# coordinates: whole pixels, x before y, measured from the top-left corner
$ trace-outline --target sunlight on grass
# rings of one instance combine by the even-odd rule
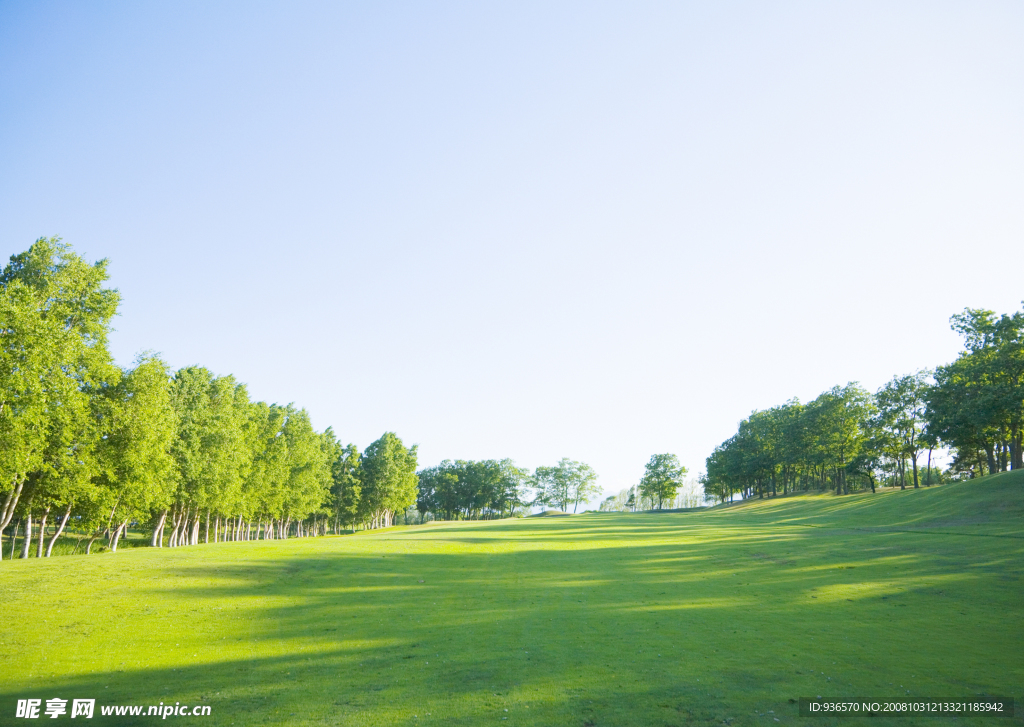
[[[763,724],[768,710],[783,723],[796,721],[794,698],[820,694],[835,698],[916,696],[960,699],[980,692],[1021,696],[1024,671],[1018,652],[1024,615],[1020,592],[1024,555],[1021,479],[1000,478],[871,497],[794,496],[692,514],[590,514],[584,517],[444,523],[329,538],[210,545],[170,550],[137,549],[97,556],[4,562],[6,624],[0,644],[22,667],[1,673],[0,714],[11,715],[18,697],[94,697],[107,704],[203,703],[213,711],[201,724],[334,725],[600,725]],[[920,719],[875,718],[871,724],[921,724]]]

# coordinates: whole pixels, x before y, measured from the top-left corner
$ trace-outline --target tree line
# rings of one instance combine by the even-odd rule
[[[408,447],[391,431],[361,451],[353,444],[341,444],[331,427],[317,433],[306,409],[251,400],[246,387],[232,376],[218,376],[198,365],[172,371],[157,355],[143,354],[128,369],[116,366],[107,348],[110,323],[121,301],[118,291],[106,287],[107,260],[89,264],[58,238],[40,238],[25,252],[13,256],[0,277],[0,540],[6,535],[12,559],[20,535],[21,557],[50,557],[58,540],[75,530],[74,551],[91,552],[96,541],[115,552],[130,528],[144,532],[152,547],[175,547],[227,541],[273,540],[388,526],[415,508],[422,519],[479,519],[520,515],[533,505],[576,509],[599,491],[593,468],[568,459],[530,473],[510,460],[450,461],[417,472],[417,446]]]
[[[357,525],[382,528],[417,499],[417,447],[407,448],[394,433],[386,433],[362,453],[353,445],[341,445],[331,428],[316,432],[305,409],[250,400],[246,387],[231,376],[215,376],[205,368],[191,365],[172,373],[159,357],[145,353],[127,370],[115,365],[106,345],[111,321],[121,300],[117,291],[106,287],[107,260],[89,264],[58,238],[40,238],[25,252],[12,256],[0,279],[0,537],[13,525],[10,558],[20,530],[23,556],[48,557],[69,526],[84,536],[86,554],[101,537],[113,552],[132,524],[151,532],[150,544],[157,547],[315,535]]]
[[[522,514],[528,509],[538,506],[552,506],[566,512],[571,504],[575,513],[580,503],[584,503],[600,492],[597,482],[597,473],[587,464],[563,458],[555,466],[540,466],[532,473],[516,466],[512,460],[456,461],[445,460],[436,466],[419,471],[419,493],[416,506],[422,521],[427,515],[438,520],[489,519]]]
[[[794,399],[772,409],[754,412],[740,423],[737,431],[708,457],[702,481],[707,495],[723,502],[736,495],[761,497],[811,489],[834,490],[838,495],[882,485],[919,488],[950,478],[970,478],[1024,466],[1021,450],[1021,425],[1024,420],[1024,313],[998,315],[988,310],[967,309],[951,318],[951,327],[964,338],[965,348],[952,364],[894,378],[872,394],[855,382],[830,389],[805,405]],[[932,454],[938,447],[950,450],[953,462],[945,472],[932,466]]]
[[[629,512],[671,509],[689,509],[703,506],[705,499],[703,489],[699,482],[684,479],[688,473],[687,468],[681,465],[676,455],[667,453],[653,455],[646,465],[644,474],[639,483],[608,497],[601,504],[598,510],[609,512]]]

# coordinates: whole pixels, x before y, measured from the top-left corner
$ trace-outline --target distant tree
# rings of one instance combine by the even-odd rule
[[[613,495],[607,497],[599,504],[599,511],[604,512],[626,512],[628,509],[627,504],[629,489],[625,489]]]
[[[557,467],[541,466],[535,469],[530,481],[535,493],[534,503],[546,506],[555,506],[563,511],[567,511],[567,505],[570,499],[569,486]]]
[[[335,515],[338,522],[347,528],[353,527],[358,514],[361,494],[359,451],[355,445],[351,444],[343,448],[340,448],[332,465],[332,491]]]
[[[142,357],[133,369],[128,370],[111,392],[111,404],[106,428],[108,433],[102,448],[102,485],[110,490],[107,500],[113,500],[110,519],[110,550],[116,552],[119,541],[131,521],[147,519],[154,508],[167,506],[173,495],[173,460],[170,450],[176,429],[175,413],[170,400],[170,375],[165,363],[154,356]]]
[[[320,436],[314,431],[307,412],[303,409],[297,410],[291,409],[283,429],[288,451],[288,479],[286,483],[285,518],[286,532],[290,522],[295,521],[295,536],[303,537],[310,534],[307,519],[319,513],[321,506],[327,499],[331,483],[330,464],[321,445]]]
[[[687,469],[680,464],[675,454],[653,454],[645,468],[645,473],[640,483],[639,488],[642,495],[657,503],[657,509],[662,509],[665,500],[674,501],[679,488],[683,483]]]
[[[845,476],[849,462],[857,456],[864,441],[867,423],[873,408],[871,395],[854,382],[844,387],[834,387],[820,395],[807,408],[813,420],[815,459],[820,463],[823,473],[831,472],[837,494],[849,492]]]
[[[964,337],[965,349],[952,364],[938,367],[935,373],[935,385],[926,392],[926,440],[933,442],[943,442],[955,450],[954,468],[974,475],[1024,467],[1021,438],[1024,419],[1024,312],[998,316],[990,310],[967,309],[951,318],[951,327]]]
[[[569,481],[569,491],[574,505],[573,510],[575,514],[580,503],[585,503],[602,491],[597,484],[598,475],[593,468],[583,462],[568,461],[563,459],[560,463],[560,467],[564,465],[568,467],[567,477]]]
[[[507,515],[511,516],[517,508],[524,504],[524,498],[529,476],[528,470],[517,467],[511,459],[505,459],[498,462],[499,476],[490,506],[496,510],[500,516],[505,516],[507,507]]]
[[[418,479],[416,475],[417,447],[406,448],[400,439],[394,433],[388,432],[367,447],[360,460],[363,511],[372,528],[390,526],[395,512],[401,512],[416,501]]]
[[[417,508],[423,518],[427,512],[433,513],[438,519],[451,520],[463,511],[463,504],[460,499],[459,468],[455,463],[445,460],[435,467],[427,468],[418,473],[418,485]]]
[[[601,491],[596,483],[597,473],[587,464],[564,458],[554,467],[537,467],[531,481],[537,492],[536,502],[548,505],[554,505],[567,512],[569,501],[574,503],[573,512],[577,510],[580,502],[585,502]]]
[[[875,432],[879,438],[886,438],[898,456],[901,478],[901,489],[905,488],[905,461],[908,457],[912,465],[913,484],[914,488],[919,488],[918,459],[921,446],[920,438],[925,425],[925,396],[928,388],[926,371],[914,374],[900,377],[895,377],[878,391],[875,398],[879,414],[879,420],[888,432]]]

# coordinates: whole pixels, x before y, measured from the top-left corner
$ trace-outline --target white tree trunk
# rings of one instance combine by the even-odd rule
[[[111,552],[117,552],[117,548],[121,535],[126,529],[128,520],[126,520],[118,525],[111,539]]]
[[[16,542],[21,523],[18,521],[15,528],[11,543],[11,552],[10,559],[13,561],[16,550]],[[2,560],[2,550],[0,550],[0,560]]]
[[[24,486],[24,476],[21,479],[15,478],[14,486],[5,499],[3,507],[0,511],[0,535],[10,523],[13,518],[14,513]]]
[[[26,524],[25,539],[23,543],[22,552],[20,557],[23,559],[27,559],[29,557],[30,547],[32,536],[32,524],[31,511],[28,511],[26,518]]]
[[[47,518],[51,508],[49,506],[45,509],[41,519],[38,540],[37,552],[36,557],[39,558],[43,557],[44,539]]]
[[[174,548],[178,546],[179,531],[181,527],[182,521],[184,514],[180,507],[176,507],[173,515],[172,526],[172,532],[169,538],[168,545],[169,548]]]
[[[153,536],[151,540],[151,547],[162,547],[162,535],[164,526],[168,512],[168,510],[164,509],[158,522],[154,530]]]
[[[55,543],[62,533],[68,521],[72,508],[70,504],[67,507],[65,512],[55,533],[49,541],[45,553],[45,557],[50,558]]]

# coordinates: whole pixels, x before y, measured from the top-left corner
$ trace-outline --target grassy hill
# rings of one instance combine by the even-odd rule
[[[0,724],[28,724],[13,718],[18,698],[97,698],[97,704],[203,704],[212,707],[209,717],[172,717],[176,725],[562,725],[989,724],[1010,723],[989,717],[798,718],[795,698],[948,700],[993,695],[1024,697],[1024,597],[1024,472],[1015,472],[942,487],[850,496],[798,496],[674,514],[604,514],[482,522],[439,523],[358,535],[264,543],[232,543],[167,550],[139,549],[96,556],[2,563],[3,625],[0,634],[6,665],[0,673]],[[100,717],[91,724],[155,724],[155,717]]]

